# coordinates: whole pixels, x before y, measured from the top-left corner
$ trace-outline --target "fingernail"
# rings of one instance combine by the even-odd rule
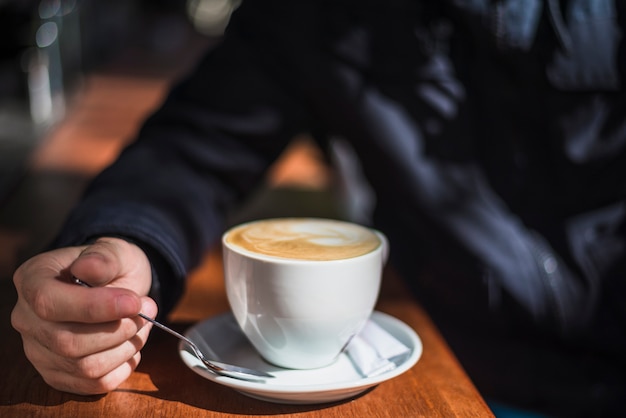
[[[152,303],[148,302],[149,301],[144,301],[142,304],[141,311],[151,317],[155,316],[154,315],[154,309]]]
[[[140,305],[136,299],[129,295],[124,294],[117,296],[116,301],[116,305],[119,317],[127,317],[132,315],[136,315],[140,309]]]

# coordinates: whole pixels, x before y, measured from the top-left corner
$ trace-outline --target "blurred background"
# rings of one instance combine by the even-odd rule
[[[174,60],[172,55],[193,54],[192,46],[200,43],[204,46],[220,36],[238,0],[0,0],[0,154],[2,158],[0,181],[0,196],[4,193],[34,145],[57,123],[65,117],[70,100],[80,90],[84,74],[105,68],[126,55],[125,69],[145,71],[152,66],[155,73],[146,75],[160,76],[180,68],[180,60]]]
[[[240,0],[0,0],[0,279],[8,279],[22,261],[43,249],[59,228],[64,217],[79,197],[87,182],[113,160],[133,136],[144,118],[159,104],[172,82],[185,73],[202,53],[218,42],[231,14],[238,6]],[[317,206],[316,215],[334,216],[334,208],[317,193],[328,184],[328,172],[317,150],[307,138],[297,138],[293,146],[270,173],[269,184],[273,186],[271,200],[280,199],[283,190],[298,194],[297,203],[308,210]],[[268,207],[268,193],[260,193],[252,206],[257,216],[259,207]]]

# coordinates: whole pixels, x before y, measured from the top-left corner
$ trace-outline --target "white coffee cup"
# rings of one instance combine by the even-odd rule
[[[225,281],[229,304],[241,329],[262,357],[274,365],[294,369],[307,369],[323,367],[333,363],[352,338],[360,331],[373,311],[379,292],[383,268],[388,252],[387,239],[382,233],[359,225],[335,220],[312,218],[284,218],[255,221],[231,228],[222,236]]]

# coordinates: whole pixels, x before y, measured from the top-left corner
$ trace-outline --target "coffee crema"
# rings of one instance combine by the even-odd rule
[[[369,253],[381,245],[381,240],[376,234],[366,227],[346,222],[327,219],[303,218],[286,218],[284,219],[270,219],[252,222],[235,227],[226,234],[225,241],[248,251],[269,256],[292,259],[325,261],[330,260],[338,260],[356,257]]]

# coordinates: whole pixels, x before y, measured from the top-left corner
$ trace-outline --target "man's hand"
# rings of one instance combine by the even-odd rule
[[[152,325],[136,315],[141,312],[151,317],[156,316],[157,306],[147,295],[151,285],[151,266],[145,254],[138,246],[117,238],[100,238],[93,245],[60,249],[38,255],[25,262],[14,274],[14,282],[19,297],[12,313],[12,325],[22,336],[25,354],[47,383],[57,389],[79,394],[96,394],[108,392],[116,388],[129,377],[140,361],[140,350],[146,342]],[[88,288],[76,285],[71,281],[74,276],[94,287]]]

